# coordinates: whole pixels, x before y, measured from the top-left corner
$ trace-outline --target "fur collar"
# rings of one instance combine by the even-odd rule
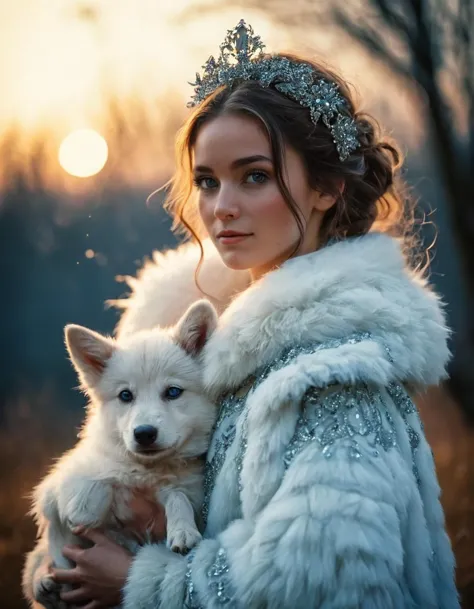
[[[371,233],[362,237],[341,241],[310,254],[289,260],[281,267],[265,276],[236,297],[220,318],[218,328],[205,348],[206,385],[213,391],[220,392],[225,388],[236,387],[259,367],[273,361],[286,347],[319,344],[332,339],[341,339],[357,333],[370,333],[370,340],[379,344],[384,367],[388,370],[387,378],[420,386],[438,383],[444,376],[449,354],[447,343],[448,331],[438,297],[431,291],[422,277],[407,269],[397,240],[379,233]],[[360,350],[360,346],[354,345],[354,350]]]

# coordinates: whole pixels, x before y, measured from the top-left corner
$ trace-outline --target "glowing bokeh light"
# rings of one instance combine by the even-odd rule
[[[108,157],[108,148],[105,139],[97,132],[91,129],[81,129],[70,133],[61,143],[58,156],[60,165],[67,173],[76,177],[85,178],[95,175],[101,171],[105,165]]]

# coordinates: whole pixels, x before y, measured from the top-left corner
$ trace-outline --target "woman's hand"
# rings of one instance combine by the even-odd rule
[[[136,489],[133,494],[128,506],[132,513],[132,518],[128,521],[122,523],[123,531],[136,539],[140,544],[154,542],[162,542],[166,537],[166,518],[164,506],[158,504],[144,491]]]
[[[80,528],[73,532],[93,542],[93,546],[86,549],[73,545],[63,547],[63,555],[77,564],[74,568],[66,570],[52,569],[52,577],[54,581],[75,586],[74,590],[60,593],[61,599],[68,603],[86,603],[83,609],[99,609],[121,605],[122,600],[122,592],[133,558],[130,553],[97,530],[84,530]]]
[[[53,580],[61,584],[69,584],[75,586],[74,590],[61,593],[61,598],[68,603],[87,603],[83,609],[97,609],[120,605],[122,601],[122,592],[133,558],[130,553],[97,530],[80,527],[72,532],[91,541],[96,545],[86,549],[73,545],[64,547],[63,555],[77,565],[69,570],[52,569]],[[132,513],[131,519],[122,523],[122,532],[133,537],[140,543],[162,541],[166,536],[166,521],[165,510],[143,491],[136,490],[132,496],[128,506]]]

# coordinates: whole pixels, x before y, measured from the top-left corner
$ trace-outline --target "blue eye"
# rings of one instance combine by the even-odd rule
[[[120,400],[125,403],[129,403],[133,401],[134,397],[133,393],[128,389],[125,389],[120,392],[118,396],[119,400]]]
[[[194,184],[198,189],[205,190],[209,190],[213,189],[217,187],[217,182],[214,178],[202,176],[203,177],[197,177],[193,179]]]
[[[254,184],[261,184],[265,183],[268,179],[268,175],[265,173],[261,171],[252,171],[247,174],[246,179],[247,183]],[[251,181],[250,178],[254,178]]]
[[[175,386],[170,386],[165,390],[164,395],[165,398],[171,400],[178,399],[176,398],[180,397],[184,390],[180,388]]]

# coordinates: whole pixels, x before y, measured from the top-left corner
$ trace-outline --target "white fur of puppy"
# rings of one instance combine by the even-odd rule
[[[120,523],[132,517],[127,504],[135,488],[143,490],[164,506],[167,520],[167,546],[174,551],[185,552],[202,538],[194,520],[203,500],[203,460],[198,458],[206,452],[216,413],[215,405],[206,397],[202,383],[201,349],[216,327],[217,315],[209,301],[200,301],[190,306],[174,328],[145,330],[116,340],[108,338],[80,326],[68,325],[65,330],[67,348],[83,387],[90,398],[87,416],[77,445],[59,459],[51,471],[34,490],[32,511],[48,547],[48,553],[57,569],[74,566],[61,554],[64,544],[81,543],[81,539],[72,534],[71,529],[78,525],[112,531],[114,539],[132,551],[136,549],[136,542],[120,533]],[[48,576],[33,582],[31,563],[35,557],[28,557],[23,575],[23,590],[30,602],[38,601],[47,606],[54,606],[55,585]]]

